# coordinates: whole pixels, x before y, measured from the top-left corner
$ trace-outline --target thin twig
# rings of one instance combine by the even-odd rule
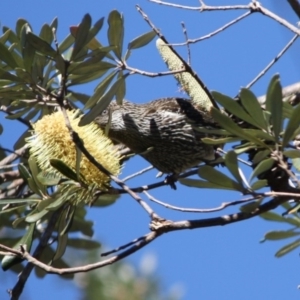
[[[260,73],[244,88],[248,89],[262,77],[282,56],[290,47],[296,40],[299,36],[298,34],[297,34],[293,36],[293,37],[286,45],[277,55]]]
[[[2,105],[1,107],[0,105],[0,111],[4,112],[5,113],[10,116],[14,116],[16,114],[12,112],[11,112],[7,106]],[[16,118],[16,120],[17,120],[21,123],[28,127],[28,128],[32,129],[32,126],[30,122],[25,119],[24,119],[20,117]]]
[[[124,182],[125,182],[131,179],[144,173],[154,168],[153,166],[149,166],[141,170],[126,177],[121,180]]]
[[[11,152],[13,153],[7,156],[3,159],[0,162],[0,166],[4,166],[8,164],[9,164],[17,159],[18,159],[24,155],[28,147],[28,146],[26,143],[23,147],[14,151]],[[6,149],[5,151],[7,151]]]
[[[123,65],[122,69],[126,69],[126,70],[130,71],[130,74],[138,74],[149,77],[154,77],[167,76],[176,74],[185,72],[186,70],[183,68],[179,70],[174,71],[156,72],[154,73],[148,72],[134,68],[128,66],[126,62],[123,62],[122,67]]]
[[[249,9],[249,5],[241,5],[223,6],[212,6],[202,5],[198,7],[186,6],[172,3],[159,0],[149,0],[149,2],[151,2],[162,5],[178,8],[187,10],[202,11],[222,10],[232,10],[245,9]]]
[[[174,210],[183,212],[202,213],[209,213],[213,212],[220,211],[230,206],[241,204],[248,202],[253,201],[259,198],[263,198],[260,196],[254,196],[244,199],[229,202],[225,202],[223,203],[219,206],[215,208],[204,209],[190,208],[185,208],[171,205],[167,203],[161,201],[155,198],[146,191],[142,192],[152,201],[167,208]]]
[[[233,25],[240,21],[251,14],[251,11],[249,11],[237,18],[229,22],[223,26],[216,30],[206,35],[199,38],[193,39],[189,39],[187,40],[183,43],[172,43],[168,45],[175,46],[184,46],[188,44],[191,44],[199,42],[203,40],[208,39],[221,32]]]
[[[190,47],[188,42],[189,38],[188,40],[187,30],[185,26],[184,22],[181,22],[181,23],[183,30],[183,35],[184,33],[187,48],[187,52],[188,56],[187,62],[190,67],[191,64],[191,54]]]
[[[140,241],[144,240],[146,237],[147,236],[143,236],[141,237],[140,237],[126,244],[112,250],[102,253],[101,254],[100,256],[102,257],[107,256],[114,253],[119,252],[121,250],[128,248],[128,247],[133,245]]]

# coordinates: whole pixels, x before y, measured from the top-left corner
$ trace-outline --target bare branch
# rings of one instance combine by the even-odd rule
[[[265,75],[268,70],[282,57],[285,52],[289,49],[299,36],[300,35],[296,34],[277,55],[260,73],[245,87],[248,89],[255,83],[264,75]]]

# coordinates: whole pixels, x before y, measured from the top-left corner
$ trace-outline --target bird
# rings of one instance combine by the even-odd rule
[[[197,131],[197,127],[215,128],[216,123],[208,113],[197,109],[189,99],[173,97],[162,98],[142,104],[134,103],[125,99],[120,106],[114,99],[102,113],[95,118],[94,122],[104,130],[107,125],[110,121],[108,135],[114,142],[123,144],[135,153],[141,156],[149,162],[162,173],[169,174],[176,176],[186,170],[196,166],[202,162],[214,161],[216,157],[214,146],[202,142],[201,138],[206,137],[207,134]]]

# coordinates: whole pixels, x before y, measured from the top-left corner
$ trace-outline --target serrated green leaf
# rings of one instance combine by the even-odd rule
[[[83,18],[80,24],[76,33],[75,41],[74,46],[70,60],[76,60],[76,59],[78,55],[86,44],[90,28],[91,28],[91,16],[88,14],[86,14]]]
[[[265,234],[264,238],[267,240],[277,240],[284,239],[300,235],[300,232],[297,232],[288,230],[286,231],[272,231]]]
[[[230,172],[241,186],[243,186],[243,180],[240,174],[239,168],[238,165],[237,154],[233,151],[229,151],[225,156],[225,164],[228,169]]]
[[[250,90],[243,88],[242,87],[240,94],[241,102],[243,106],[250,115],[256,122],[259,127],[263,129],[267,132],[268,130],[268,125],[264,117],[263,111],[261,106],[256,97]]]
[[[52,47],[49,43],[39,37],[35,35],[31,32],[28,32],[27,35],[27,39],[28,41],[36,50],[37,51],[45,55],[49,56],[53,58],[55,57],[57,53]]]
[[[118,78],[114,83],[108,90],[101,98],[97,104],[86,114],[81,119],[79,123],[80,127],[88,124],[93,121],[97,116],[101,114],[104,109],[106,109],[109,104],[119,88],[123,83],[123,82],[127,76],[127,74],[122,77]]]
[[[243,129],[241,128],[236,124],[228,117],[223,114],[218,110],[216,108],[212,107],[211,112],[213,118],[226,130],[230,133],[241,138],[252,142],[256,144],[265,148],[268,148],[268,146],[260,140],[257,138],[249,134],[245,133]]]
[[[111,46],[115,46],[115,47],[113,51],[117,57],[117,58],[121,60],[123,43],[124,33],[124,27],[123,25],[124,21],[123,16],[116,10],[114,10],[110,12],[108,19],[108,26],[109,24],[108,33],[108,37],[109,43]]]
[[[266,171],[270,169],[274,164],[274,159],[270,158],[268,158],[262,161],[256,166],[251,175],[249,181],[252,181],[253,178],[260,175],[261,174]]]
[[[207,165],[199,167],[198,171],[198,175],[204,179],[210,182],[224,187],[228,189],[236,190],[242,192],[245,190],[242,184],[240,184],[237,182],[233,180],[224,174],[218,171],[212,167]]]
[[[156,33],[152,30],[148,32],[144,34],[143,34],[131,41],[128,45],[128,50],[135,49],[142,47],[146,45],[152,41],[156,35]]]
[[[299,127],[299,122],[300,108],[300,104],[298,104],[296,108],[294,108],[292,115],[285,130],[283,137],[283,138],[282,144],[284,148],[295,136],[295,132]]]
[[[35,228],[35,224],[31,224],[28,229],[24,236],[11,248],[15,249],[19,249],[20,245],[25,245],[28,252],[30,252],[31,247],[33,239],[34,230]],[[23,259],[18,256],[4,256],[1,263],[3,271],[4,270],[5,271],[12,267],[14,265],[21,262]]]
[[[282,129],[282,122],[283,124],[282,115],[282,90],[280,82],[279,77],[278,75],[275,75],[271,81],[271,82],[268,88],[266,101],[269,105],[270,106],[271,118],[271,122],[273,126],[273,130],[276,142],[280,141],[279,140],[279,136]]]
[[[250,124],[255,125],[253,126],[259,127],[259,125],[256,121],[256,120],[251,117],[243,108],[238,102],[231,98],[218,92],[214,91],[213,90],[212,95],[216,101],[220,104],[228,111],[238,118],[243,120]]]
[[[291,243],[286,245],[278,250],[275,255],[276,257],[280,257],[286,254],[299,247],[300,245],[300,239],[298,239],[296,240]]]

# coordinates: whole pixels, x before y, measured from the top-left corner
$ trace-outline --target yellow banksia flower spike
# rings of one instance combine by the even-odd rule
[[[59,159],[75,171],[76,165],[76,147],[71,138],[61,111],[58,111],[50,115],[46,115],[40,120],[33,124],[34,134],[26,140],[30,148],[30,154],[35,157],[38,164],[43,171],[49,172],[53,172],[58,175],[62,175],[50,165],[50,159]],[[121,169],[120,162],[120,155],[109,138],[105,136],[103,132],[94,122],[82,127],[78,126],[81,117],[78,115],[78,111],[67,111],[68,116],[73,130],[77,132],[83,141],[86,148],[93,157],[105,168],[114,175],[118,175]],[[85,184],[94,185],[101,190],[107,190],[110,180],[108,176],[101,172],[82,154],[80,164],[80,172],[83,176]]]

